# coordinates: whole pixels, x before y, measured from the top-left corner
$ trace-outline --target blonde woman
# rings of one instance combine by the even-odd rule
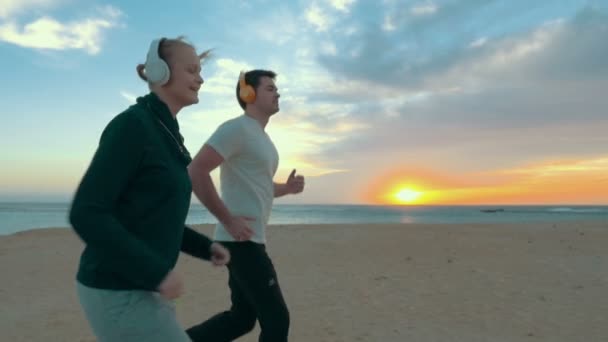
[[[203,81],[201,74],[201,61],[208,53],[197,54],[195,48],[181,38],[153,40],[145,63],[137,66],[138,75],[149,84],[150,93],[137,99],[136,103],[112,119],[103,132],[95,155],[79,186],[72,203],[69,219],[75,231],[85,244],[77,275],[77,285],[79,300],[94,333],[99,341],[191,341],[176,320],[174,307],[171,301],[182,293],[183,287],[181,277],[173,270],[180,250],[193,256],[212,261],[216,265],[224,265],[230,260],[229,252],[219,244],[184,225],[191,200],[191,184],[187,169],[191,158],[183,142],[176,116],[182,108],[198,103],[198,93]]]

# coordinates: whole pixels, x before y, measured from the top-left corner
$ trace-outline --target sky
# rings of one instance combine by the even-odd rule
[[[240,71],[258,68],[277,71],[281,110],[271,120],[266,130],[279,150],[280,164],[274,181],[283,183],[293,168],[307,179],[304,194],[277,199],[276,203],[315,204],[397,204],[402,205],[537,204],[608,204],[608,5],[608,1],[442,0],[180,1],[168,6],[166,1],[0,0],[0,74],[4,80],[0,97],[0,201],[69,201],[92,157],[104,126],[115,116],[148,92],[147,85],[136,76],[135,65],[143,62],[152,39],[184,35],[200,51],[213,47],[213,57],[202,65],[203,84],[199,104],[183,109],[177,116],[188,149],[195,154],[221,122],[242,114],[233,92]]]

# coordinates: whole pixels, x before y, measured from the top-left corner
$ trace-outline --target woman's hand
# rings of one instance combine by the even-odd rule
[[[211,261],[214,266],[223,266],[229,263],[230,259],[230,252],[222,245],[219,243],[216,242],[212,243],[210,248],[211,256]]]

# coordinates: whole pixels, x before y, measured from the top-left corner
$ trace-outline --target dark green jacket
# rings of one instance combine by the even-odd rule
[[[180,250],[199,258],[209,259],[211,240],[184,225],[191,200],[191,183],[186,169],[191,159],[183,143],[178,124],[167,107],[153,92],[137,99],[137,103],[113,119],[103,131],[98,148],[89,167],[84,176],[74,197],[69,218],[74,229],[86,245],[81,257],[77,278],[79,282],[90,287],[108,289],[131,289],[156,290],[161,281],[175,265]]]

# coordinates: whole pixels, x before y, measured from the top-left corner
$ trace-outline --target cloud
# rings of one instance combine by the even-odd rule
[[[320,53],[322,53],[328,55],[333,55],[333,56],[337,55],[337,50],[336,46],[333,42],[327,41],[322,43],[321,44],[320,49]]]
[[[474,39],[462,39],[459,49],[433,54],[417,63],[406,58],[386,60],[384,55],[396,55],[401,48],[390,44],[390,33],[368,37],[361,55],[380,50],[386,53],[367,56],[367,60],[351,55],[340,46],[336,48],[337,55],[317,55],[318,59],[329,73],[315,82],[319,91],[308,93],[306,105],[318,107],[322,117],[306,117],[322,127],[330,127],[341,120],[350,120],[362,124],[358,130],[341,136],[339,141],[322,146],[318,153],[326,158],[328,165],[351,170],[361,169],[371,164],[382,168],[412,160],[431,165],[463,165],[462,161],[467,159],[466,168],[485,168],[484,163],[507,166],[539,158],[589,155],[605,153],[608,140],[603,132],[608,131],[608,122],[605,111],[608,106],[608,98],[602,94],[608,86],[608,42],[604,39],[608,34],[607,13],[596,8],[584,8],[569,18],[546,21],[530,29],[496,37],[477,31]],[[342,116],[326,115],[322,104],[333,104],[342,111]],[[334,164],[330,156],[340,156]],[[370,49],[374,45],[382,48]]]
[[[364,22],[359,22],[358,30],[349,38],[336,41],[336,47],[340,54],[333,56],[322,55],[318,57],[319,63],[333,73],[353,79],[365,80],[378,84],[390,84],[397,86],[418,87],[424,84],[426,79],[434,75],[440,75],[470,60],[475,60],[491,52],[494,47],[488,47],[489,43],[501,44],[508,48],[507,40],[526,36],[528,32],[539,29],[538,24],[547,21],[547,35],[551,35],[551,27],[559,27],[563,17],[573,15],[566,12],[556,12],[555,7],[546,2],[541,2],[530,5],[520,1],[515,1],[507,6],[500,6],[499,2],[471,0],[450,3],[436,9],[436,13],[432,15],[415,16],[396,5],[389,5],[379,16],[369,15],[370,19]],[[594,25],[596,31],[606,17],[605,11],[596,7],[589,7],[580,11],[578,21],[584,22],[597,21]],[[532,53],[536,46],[516,46],[520,55]],[[341,18],[340,27],[350,26],[354,19]],[[574,39],[573,44],[584,44],[584,41]],[[357,8],[359,16],[367,8]],[[500,17],[495,19],[498,12]]]
[[[553,21],[527,33],[491,40],[485,37],[475,43],[475,50],[465,43],[458,53],[445,54],[439,53],[431,59],[422,58],[421,63],[411,62],[404,58],[399,61],[369,56],[368,64],[345,53],[340,46],[335,49],[340,52],[336,57],[327,54],[317,56],[321,62],[335,77],[367,85],[369,91],[361,93],[359,87],[352,91],[360,101],[381,100],[376,93],[378,89],[387,94],[395,93],[388,89],[400,90],[405,98],[422,91],[444,96],[440,98],[475,96],[487,91],[490,96],[494,92],[499,97],[501,91],[520,93],[518,89],[540,88],[543,82],[567,81],[559,86],[549,84],[550,91],[561,92],[575,90],[579,83],[601,85],[608,72],[608,61],[604,58],[608,53],[608,43],[602,37],[608,34],[608,28],[605,24],[606,14],[585,9],[569,22]],[[372,44],[389,49],[387,55],[397,55],[396,51],[390,51],[389,40],[376,39]],[[348,88],[341,94],[332,94],[332,96],[348,96]],[[598,92],[589,89],[594,95]]]
[[[240,71],[249,70],[252,68],[250,64],[227,58],[220,58],[215,61],[213,76],[204,79],[205,82],[201,88],[201,94],[211,93],[210,94],[229,96],[234,96],[236,84]],[[203,73],[207,73],[206,72],[203,68]]]
[[[349,36],[356,32],[358,26],[353,24],[342,25],[343,20],[350,17],[351,8],[353,7],[356,2],[355,0],[323,0],[309,3],[308,7],[304,11],[303,20],[308,26],[312,26],[316,33],[326,33],[331,31],[344,35]],[[340,23],[340,25],[335,24]]]
[[[263,20],[259,20],[252,26],[256,32],[256,37],[266,41],[274,43],[278,45],[283,45],[291,41],[298,36],[300,29],[295,15],[286,8],[282,7],[264,17]]]
[[[548,161],[538,164],[530,165],[523,168],[518,168],[504,171],[505,174],[528,175],[540,177],[557,177],[569,175],[573,176],[577,173],[595,173],[605,175],[608,171],[608,156],[596,157],[598,158],[578,160],[574,159],[570,160],[562,160]]]
[[[384,20],[382,24],[382,30],[383,30],[388,32],[396,30],[396,27],[394,22],[394,18],[389,14],[387,14],[386,16],[385,14]]]
[[[104,30],[115,27],[119,25],[119,19],[122,15],[122,11],[110,6],[99,9],[97,17],[93,17],[80,20],[63,23],[47,16],[42,17],[22,26],[18,24],[15,20],[10,20],[0,25],[0,40],[5,41],[20,46],[28,48],[57,50],[80,49],[85,51],[90,54],[97,54],[101,50],[101,46]]]
[[[327,31],[331,24],[331,18],[323,12],[317,3],[313,2],[305,11],[304,17],[306,21],[310,24],[314,26],[317,32],[322,32]]]
[[[487,42],[487,38],[485,37],[481,37],[483,38],[479,38],[470,43],[470,47],[475,48],[480,47],[486,44]]]
[[[438,7],[436,4],[430,3],[426,3],[424,4],[419,4],[414,6],[410,9],[410,13],[415,16],[431,15],[437,12]]]
[[[129,92],[125,91],[121,91],[120,94],[123,98],[127,100],[129,104],[133,104],[136,102],[137,96]]]
[[[32,9],[44,8],[48,8],[58,4],[63,0],[0,0],[0,18],[5,19]]]
[[[355,1],[356,0],[329,0],[330,5],[334,8],[340,11],[345,12],[349,12],[349,8],[352,6]]]

